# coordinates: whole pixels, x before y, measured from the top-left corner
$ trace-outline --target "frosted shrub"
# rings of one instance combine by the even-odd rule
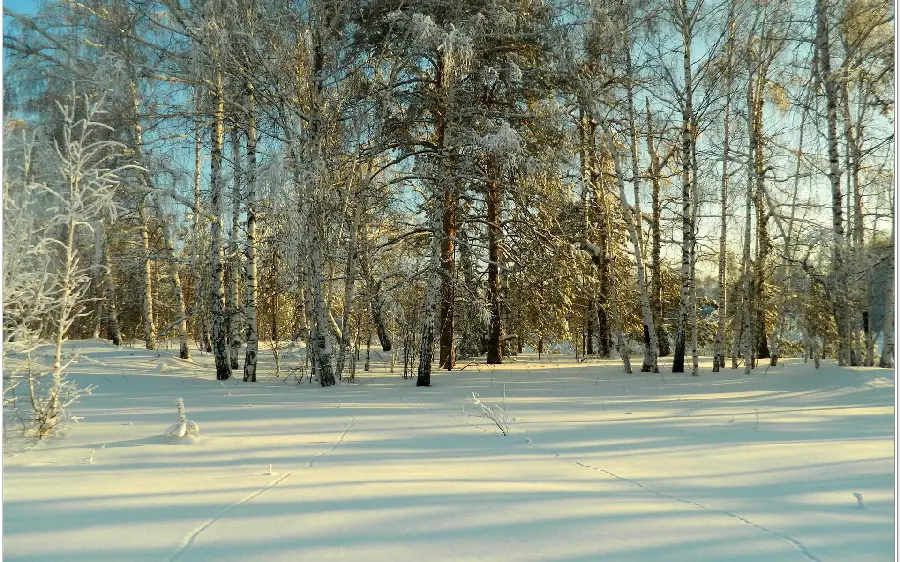
[[[464,412],[466,411],[466,407],[471,406],[475,407],[480,416],[484,417],[492,421],[500,430],[505,437],[509,434],[509,420],[503,406],[499,404],[486,403],[477,393],[473,392],[471,397],[466,399],[464,406]],[[504,386],[504,403],[505,401],[505,384]]]
[[[183,399],[179,397],[176,402],[176,406],[179,419],[176,423],[172,424],[165,432],[166,435],[179,439],[187,436],[199,436],[199,426],[191,420],[187,420],[184,408]]]
[[[3,184],[4,225],[3,318],[4,348],[4,405],[12,408],[31,406],[28,411],[16,412],[16,417],[23,423],[26,435],[46,437],[68,417],[67,408],[91,390],[77,388],[64,374],[75,358],[63,359],[63,346],[68,331],[77,317],[83,315],[91,279],[91,268],[82,266],[78,250],[78,238],[83,231],[92,231],[95,222],[116,214],[115,191],[120,182],[118,173],[133,166],[112,167],[112,163],[121,156],[124,145],[101,137],[110,128],[97,120],[102,113],[99,102],[93,103],[72,94],[66,105],[57,104],[62,125],[60,140],[44,139],[36,132],[28,133],[25,123],[7,124],[7,130],[14,128],[12,149],[6,151]],[[51,366],[45,368],[32,361],[32,353],[42,345],[42,338],[49,338],[53,354]],[[17,388],[27,388],[27,401],[16,397]],[[83,103],[83,112],[75,112],[78,103]],[[76,120],[76,113],[83,113],[84,117]]]

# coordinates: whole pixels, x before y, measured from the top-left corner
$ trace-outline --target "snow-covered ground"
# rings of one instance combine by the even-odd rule
[[[326,388],[264,376],[257,384],[214,381],[211,356],[184,363],[167,352],[115,348],[102,341],[72,342],[84,356],[73,368],[73,379],[98,388],[74,409],[83,419],[63,438],[47,441],[34,449],[4,456],[3,560],[163,561],[456,560],[877,561],[894,559],[894,372],[880,369],[840,369],[827,362],[819,371],[801,361],[747,376],[729,369],[715,375],[705,364],[701,376],[624,374],[615,361],[579,363],[561,356],[529,356],[495,369],[471,364],[462,371],[435,374],[431,388],[418,388],[379,362],[356,383]],[[505,402],[511,431],[507,437],[465,402],[474,390],[487,402]],[[162,435],[177,419],[175,401],[183,397],[187,418],[199,424],[200,438],[173,445]]]

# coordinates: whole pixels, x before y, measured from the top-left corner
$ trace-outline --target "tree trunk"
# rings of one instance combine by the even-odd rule
[[[241,184],[243,180],[241,160],[241,144],[238,126],[233,125],[230,130],[230,139],[233,171],[231,221],[231,232],[228,244],[226,274],[226,303],[228,330],[228,339],[230,346],[229,358],[233,370],[239,369],[240,335],[240,320],[238,286],[241,257],[238,248],[238,236],[240,228]]]
[[[843,256],[844,233],[841,182],[841,173],[839,161],[837,123],[837,109],[838,97],[836,80],[831,71],[828,7],[827,0],[816,0],[816,52],[817,66],[815,66],[817,84],[824,86],[826,103],[827,136],[829,168],[828,176],[832,195],[832,230],[833,236],[832,265],[835,276],[832,293],[834,301],[833,308],[838,336],[838,363],[842,366],[849,365],[850,355],[846,285]]]
[[[316,362],[318,367],[321,386],[335,385],[335,374],[331,363],[332,349],[328,326],[329,316],[325,301],[324,279],[323,275],[324,269],[322,250],[322,244],[313,220],[309,220],[311,235],[309,241],[311,258],[310,285],[314,309],[314,339]]]
[[[586,334],[585,341],[585,355],[594,355],[595,352],[593,343],[594,339],[594,326],[595,322],[594,307],[594,299],[589,296],[587,303],[587,316],[585,324],[585,330]]]
[[[142,258],[143,277],[142,298],[142,315],[144,327],[144,335],[146,350],[156,350],[156,335],[153,312],[152,275],[150,255],[150,238],[149,225],[146,208],[148,195],[144,195],[140,200],[138,210],[141,222]],[[136,82],[132,79],[129,83],[129,90],[131,98],[132,123],[135,158],[141,165],[145,164],[143,157],[143,133],[140,121],[139,100]],[[140,175],[147,188],[151,187],[151,180],[148,171],[142,171]]]
[[[693,285],[691,261],[693,244],[692,204],[693,178],[691,178],[693,149],[693,95],[691,57],[692,23],[688,13],[686,0],[680,0],[679,7],[684,52],[683,57],[683,69],[685,86],[682,113],[681,148],[682,166],[682,240],[681,295],[675,350],[672,372],[680,373],[684,371],[687,326],[690,316],[690,305],[692,301]]]
[[[143,282],[142,293],[142,312],[146,350],[156,350],[156,330],[154,322],[153,299],[152,293],[153,289],[151,261],[150,256],[150,242],[149,221],[146,208],[148,195],[141,197],[139,205],[139,214],[141,222],[141,233],[143,254],[142,259]]]
[[[625,195],[625,185],[617,155],[611,137],[609,144],[613,158],[619,189],[620,200],[634,251],[636,262],[638,286],[640,294],[644,327],[644,354],[641,372],[658,372],[657,358],[659,353],[654,314],[646,281],[643,260],[644,243],[643,238],[640,187],[640,171],[638,159],[638,139],[633,92],[634,86],[634,78],[631,53],[631,49],[625,49],[627,81],[626,91],[629,127],[631,166],[634,202],[634,214],[629,207]]]
[[[202,205],[201,188],[202,166],[202,129],[198,124],[195,131],[194,160],[194,205],[192,237],[192,253],[191,264],[193,276],[194,304],[194,331],[195,337],[199,338],[200,347],[208,353],[212,351],[212,342],[210,337],[206,307],[203,302],[204,287],[202,271],[200,264],[200,248],[202,237],[203,218],[201,213]],[[199,114],[200,104],[198,100],[197,109]]]
[[[488,183],[487,206],[488,238],[488,263],[487,267],[488,281],[488,296],[490,311],[487,357],[487,364],[502,364],[501,333],[501,316],[499,256],[500,232],[500,189],[496,181]]]
[[[429,269],[422,335],[420,340],[419,361],[416,386],[431,386],[431,363],[433,359],[433,343],[435,332],[435,316],[437,312],[437,299],[441,284],[441,263],[444,208],[445,198],[439,187],[434,195],[435,205],[432,221],[431,261]],[[443,187],[443,182],[439,180],[438,185]]]
[[[357,241],[363,204],[360,202],[356,202],[351,226],[349,234],[350,235],[347,250],[347,263],[345,279],[344,310],[342,319],[341,330],[342,335],[338,352],[336,370],[339,374],[343,372],[345,358],[350,342],[349,328],[354,296],[358,247]]]
[[[453,352],[453,316],[455,295],[456,264],[454,255],[456,230],[456,200],[446,172],[448,155],[444,144],[446,132],[446,111],[449,106],[448,100],[444,99],[444,113],[436,116],[437,145],[440,152],[438,165],[441,170],[442,182],[439,188],[439,196],[443,198],[441,205],[441,264],[440,345],[440,351],[437,368],[452,370],[456,359]],[[439,54],[435,71],[435,89],[445,97],[451,89],[445,84],[447,78],[444,74],[444,55]],[[419,368],[420,374],[422,368],[420,364]]]
[[[215,111],[211,132],[211,178],[210,182],[211,202],[211,211],[214,217],[210,228],[212,267],[210,288],[212,323],[212,338],[217,380],[228,380],[231,376],[231,366],[229,362],[224,309],[224,281],[221,219],[222,215],[221,201],[222,187],[222,155],[224,140],[224,103],[222,70],[216,72],[216,88],[213,93]]]
[[[889,263],[891,275],[891,279],[887,286],[887,295],[883,323],[883,335],[884,341],[879,362],[879,367],[893,369],[895,349],[894,341],[895,331],[894,318],[896,274],[895,273],[895,251],[896,247],[895,243],[896,239],[895,226],[895,202],[893,197],[891,203],[891,248],[895,250],[889,254]]]
[[[247,134],[247,168],[246,172],[247,192],[247,228],[245,249],[246,261],[245,279],[246,291],[245,314],[247,325],[247,336],[243,380],[247,382],[256,382],[259,334],[258,329],[257,301],[258,295],[258,282],[256,252],[257,237],[256,220],[257,187],[256,183],[257,171],[257,139],[255,105],[255,98],[252,84],[247,84],[248,129]],[[276,336],[272,347],[277,350],[277,320],[275,307],[273,307],[273,332]],[[276,350],[276,372],[278,359]]]
[[[765,318],[765,313],[769,305],[767,295],[766,281],[767,277],[769,248],[770,244],[767,225],[769,215],[765,203],[764,182],[765,168],[764,139],[762,139],[764,90],[767,80],[767,64],[763,63],[758,66],[758,73],[753,101],[751,118],[753,122],[750,142],[753,146],[753,161],[749,164],[754,166],[755,189],[754,204],[756,211],[756,227],[757,253],[755,262],[754,299],[754,329],[756,357],[762,359],[770,357]]]
[[[617,151],[610,137],[608,143],[614,164],[619,190],[619,197],[626,225],[632,243],[636,265],[638,286],[640,294],[645,336],[650,341],[645,341],[645,350],[641,372],[658,372],[657,359],[658,353],[653,315],[645,279],[642,251],[642,242],[637,233],[636,223],[632,211],[627,202],[624,180]],[[633,163],[633,173],[637,176],[636,143],[636,138],[633,138],[632,145]],[[640,203],[639,195],[635,187],[635,207],[639,215]],[[637,177],[633,181],[638,182]]]
[[[108,243],[103,243],[103,263],[105,270],[106,287],[107,327],[107,337],[111,340],[114,345],[119,346],[121,342],[118,320],[116,300],[116,291],[115,282],[110,265],[109,252]]]
[[[172,283],[175,309],[175,323],[179,336],[179,358],[186,360],[190,358],[189,352],[186,310],[181,282],[170,223],[163,214],[159,200],[155,200],[155,208],[158,221],[162,230],[166,252],[166,256],[169,266],[169,277]]]
[[[439,369],[451,370],[454,366],[455,360],[453,345],[455,286],[455,225],[456,221],[455,212],[455,199],[449,186],[445,186],[442,225],[441,250],[441,289],[440,312],[440,346]]]
[[[718,372],[725,366],[725,330],[727,315],[727,285],[726,274],[727,228],[728,167],[730,155],[730,130],[731,100],[733,77],[732,63],[735,34],[735,23],[733,13],[733,3],[729,4],[728,35],[726,46],[726,54],[725,87],[726,91],[725,106],[723,114],[723,156],[720,201],[720,216],[721,220],[719,240],[718,275],[717,328],[713,364],[713,372]]]
[[[668,335],[665,325],[665,312],[662,297],[661,244],[661,212],[660,189],[660,168],[659,159],[654,147],[654,138],[651,131],[647,137],[648,152],[650,156],[650,170],[652,190],[651,198],[652,216],[651,267],[651,294],[655,325],[657,330],[657,340],[659,348],[659,356],[668,356],[671,352]],[[649,101],[647,99],[646,108],[648,123],[652,122]]]
[[[91,290],[94,300],[94,309],[91,319],[93,324],[92,329],[92,338],[96,339],[100,338],[102,319],[104,287],[102,281],[104,274],[102,263],[104,251],[104,230],[100,221],[95,221],[92,226],[94,237],[94,252],[92,257],[91,270]]]
[[[753,285],[751,279],[751,252],[753,195],[756,184],[755,179],[756,174],[755,157],[756,143],[751,140],[748,145],[748,154],[747,167],[748,175],[745,205],[745,218],[742,263],[742,277],[743,289],[741,297],[741,315],[740,346],[742,350],[745,364],[745,374],[749,374],[752,367],[753,340],[751,329],[751,302]],[[747,107],[751,108],[755,107],[754,81],[752,72],[748,78]],[[748,138],[754,139],[755,120],[752,115],[748,115]]]

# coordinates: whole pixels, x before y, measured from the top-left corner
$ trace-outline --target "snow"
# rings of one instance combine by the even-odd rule
[[[801,361],[744,376],[742,370],[710,373],[710,360],[701,363],[701,376],[624,374],[616,361],[575,362],[570,356],[525,356],[496,368],[478,364],[453,373],[433,372],[433,387],[418,388],[376,360],[373,372],[356,371],[361,383],[325,387],[270,378],[269,364],[261,363],[260,383],[215,382],[211,355],[180,362],[172,352],[122,348],[96,340],[69,344],[84,355],[72,369],[72,380],[98,387],[73,409],[83,419],[63,437],[4,458],[4,560],[217,560],[527,560],[856,561],[892,559],[894,528],[894,372],[881,369],[842,369],[826,362],[819,371]],[[204,432],[173,443],[163,433],[175,418],[177,398]],[[473,392],[487,403],[503,404],[510,434],[504,438],[494,422],[464,404]]]

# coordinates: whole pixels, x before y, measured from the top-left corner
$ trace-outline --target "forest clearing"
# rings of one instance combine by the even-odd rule
[[[170,351],[152,352],[94,340],[72,344],[83,356],[71,370],[79,384],[97,386],[72,412],[82,418],[66,437],[44,441],[31,451],[4,459],[4,560],[218,560],[513,560],[880,561],[892,559],[894,523],[894,372],[875,368],[840,369],[830,362],[817,369],[799,359],[751,376],[729,369],[697,378],[681,374],[624,374],[615,361],[528,354],[514,363],[436,374],[432,388],[418,389],[378,359],[352,383],[327,387],[263,374],[256,383],[211,380],[212,356],[203,353],[187,364]],[[178,397],[200,429],[199,439],[180,440],[162,435],[176,415]],[[509,435],[467,402],[474,391],[484,402],[504,406]],[[271,356],[265,353],[261,373],[271,373]]]

